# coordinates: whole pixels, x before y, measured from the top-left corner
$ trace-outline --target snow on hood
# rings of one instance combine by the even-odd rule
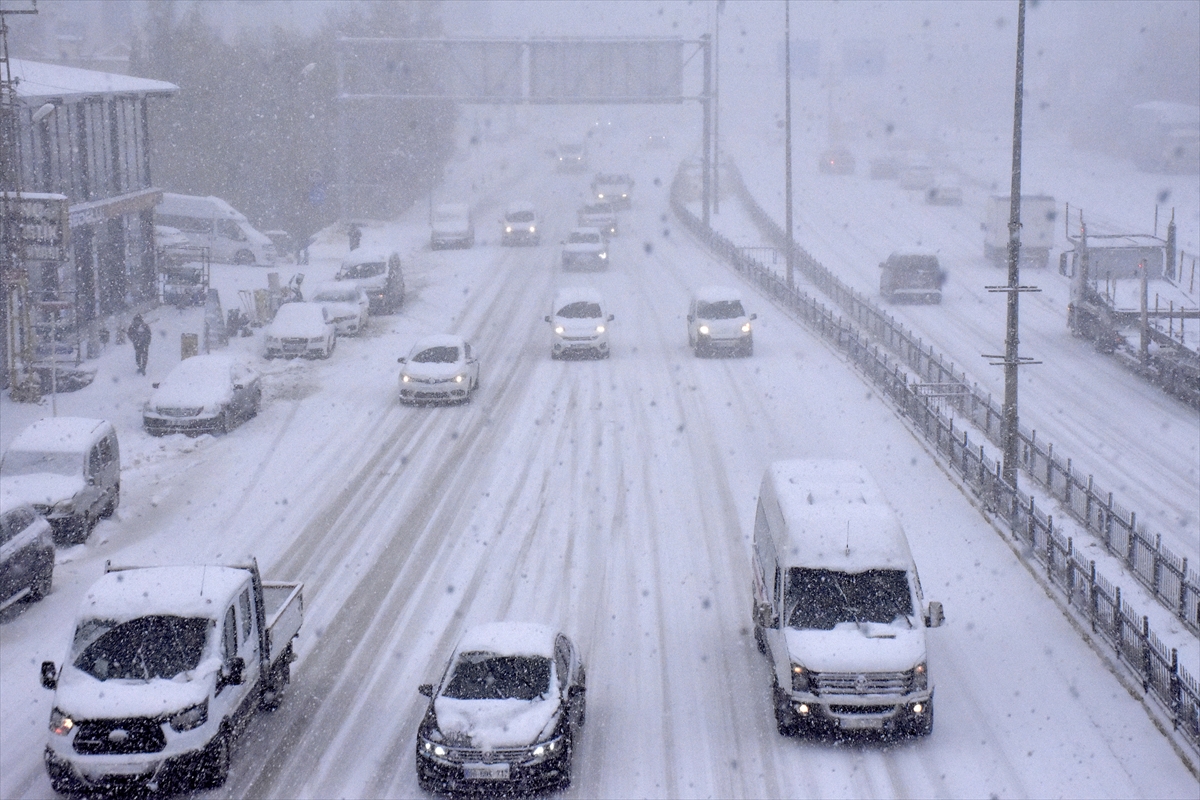
[[[486,751],[527,746],[551,731],[556,723],[560,705],[558,698],[552,695],[544,695],[532,700],[513,699],[493,700],[466,700],[439,696],[435,701],[434,706],[439,730],[451,740],[464,736],[470,740],[470,746]]]
[[[139,717],[154,717],[175,713],[202,702],[208,697],[214,681],[213,675],[220,670],[220,659],[210,657],[201,661],[195,669],[181,674],[172,679],[155,679],[148,681],[116,680],[101,681],[70,664],[64,665],[55,694],[55,705],[65,713],[77,719],[105,719]]]
[[[178,364],[152,394],[150,401],[152,407],[168,407],[215,406],[229,401],[232,397],[231,380],[232,361],[218,356],[195,356]]]
[[[289,303],[281,306],[269,328],[269,335],[281,338],[313,338],[325,336],[328,331],[321,306],[307,303]]]
[[[926,659],[925,631],[923,627],[917,627],[919,619],[910,624],[908,620],[890,624],[868,623],[859,624],[851,622],[840,623],[831,630],[800,630],[791,627],[784,630],[789,654],[794,661],[815,672],[898,672],[908,670]]]
[[[51,506],[61,501],[72,498],[86,486],[81,472],[76,476],[69,476],[53,473],[39,473],[10,476],[0,479],[0,494],[6,507],[12,504],[26,503]]]

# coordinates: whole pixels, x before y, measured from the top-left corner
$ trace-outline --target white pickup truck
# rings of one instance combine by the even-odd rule
[[[302,583],[263,583],[256,563],[238,566],[106,567],[106,574],[88,590],[81,605],[67,659],[59,670],[51,660],[41,666],[42,686],[55,691],[44,761],[54,790],[66,794],[140,787],[153,791],[220,787],[228,776],[233,742],[257,710],[276,708],[290,679],[293,645],[302,621]]]

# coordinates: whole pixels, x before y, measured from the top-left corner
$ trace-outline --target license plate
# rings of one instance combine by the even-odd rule
[[[285,345],[283,348],[283,352],[288,353],[299,353],[303,352],[306,348],[304,346],[292,345]]]
[[[472,764],[463,766],[464,774],[464,778],[471,780],[508,780],[510,775],[510,768],[508,763],[501,764]]]
[[[875,717],[842,717],[840,720],[840,727],[844,730],[869,730],[880,729],[883,723],[882,719]]]

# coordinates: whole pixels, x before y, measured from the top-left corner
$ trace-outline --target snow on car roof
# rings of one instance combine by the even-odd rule
[[[433,334],[420,338],[413,346],[411,352],[415,354],[423,350],[434,347],[456,347],[461,350],[464,346],[465,342],[464,338],[460,336],[452,334]]]
[[[536,623],[504,621],[485,624],[470,629],[464,633],[455,652],[484,652],[502,655],[542,656],[553,659],[554,653],[555,631],[548,626]]]
[[[80,604],[79,619],[96,618],[123,621],[150,615],[168,615],[219,619],[250,576],[245,569],[217,566],[190,565],[119,569],[107,573],[92,585]]]
[[[506,207],[505,214],[508,215],[521,212],[532,212],[536,210],[532,203],[524,201],[510,202]]]
[[[908,569],[913,563],[907,540],[898,520],[865,467],[853,461],[831,460],[789,460],[772,463],[763,484],[771,481],[784,521],[785,529],[776,544],[783,565],[859,572],[869,569]]]
[[[329,281],[317,284],[312,293],[311,297],[315,298],[320,295],[326,293],[332,296],[338,297],[345,296],[356,296],[360,290],[357,285],[345,282]]]
[[[391,254],[386,250],[362,247],[360,247],[345,257],[342,262],[342,266],[354,266],[365,263],[387,262]]]
[[[102,433],[102,428],[110,424],[106,421],[97,419],[74,417],[43,418],[33,423],[17,436],[10,445],[9,450],[33,452],[58,452],[73,453],[85,451],[94,439]]]
[[[709,303],[714,303],[726,301],[741,301],[740,293],[730,287],[724,286],[710,285],[701,287],[695,291],[695,299],[700,302]]]
[[[469,212],[469,206],[465,203],[448,203],[435,206],[435,214],[442,215],[455,215],[466,216]]]
[[[576,227],[569,232],[572,234],[590,234],[598,236],[602,235],[600,229],[596,227]]]
[[[591,287],[585,286],[577,286],[573,287],[563,287],[556,292],[554,304],[554,308],[557,309],[568,303],[580,301],[599,303],[603,302],[602,297],[599,291]]]

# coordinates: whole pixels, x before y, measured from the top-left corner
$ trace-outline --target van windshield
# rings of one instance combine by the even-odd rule
[[[548,658],[537,656],[503,656],[477,652],[468,652],[461,655],[452,676],[442,693],[444,697],[471,700],[499,700],[508,699],[533,700],[550,691],[551,663]]]
[[[602,313],[599,303],[584,301],[575,301],[565,305],[557,311],[556,316],[563,318],[574,319],[597,318],[602,317]]]
[[[10,449],[0,463],[0,474],[10,476],[47,473],[68,476],[76,476],[83,473],[83,458],[80,453],[60,452],[16,451]]]
[[[788,580],[785,595],[785,612],[788,627],[800,629],[831,630],[843,622],[887,624],[913,613],[912,601],[906,573],[901,570],[880,569],[849,573],[825,569],[791,568],[788,572]]]
[[[210,628],[215,627],[215,621],[203,617],[189,618],[166,615],[151,615],[124,622],[94,619],[85,621],[76,630],[74,648],[74,666],[101,681],[112,679],[142,681],[169,679],[197,667],[204,650]]]
[[[696,316],[702,319],[735,319],[745,316],[741,302],[737,299],[712,302],[698,302]]]
[[[336,277],[336,279],[357,279],[373,277],[378,275],[382,275],[386,270],[386,264],[381,261],[379,262],[368,262],[343,266]]]
[[[529,210],[521,210],[510,212],[506,215],[506,221],[521,223],[534,221],[534,212]]]

